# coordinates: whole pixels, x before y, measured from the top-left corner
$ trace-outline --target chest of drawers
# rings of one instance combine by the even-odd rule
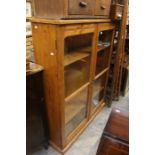
[[[125,112],[119,109],[115,109],[117,108],[113,109],[109,119],[103,132],[98,149],[97,154],[95,155],[129,155],[129,122],[128,113]]]
[[[107,18],[109,17],[111,2],[111,0],[43,0],[34,0],[33,7],[34,5],[34,13],[35,17],[44,18],[56,19],[75,18]]]

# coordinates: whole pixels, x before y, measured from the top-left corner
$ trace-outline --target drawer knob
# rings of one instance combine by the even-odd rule
[[[83,1],[82,1],[78,4],[82,7],[86,7],[87,5],[87,3]]]
[[[103,9],[105,9],[107,8],[103,5],[102,4],[101,9],[105,10]]]

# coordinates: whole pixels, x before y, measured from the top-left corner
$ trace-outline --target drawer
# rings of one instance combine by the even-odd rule
[[[96,0],[95,9],[95,15],[100,15],[109,16],[110,12],[111,0]]]
[[[70,15],[93,15],[93,11],[94,3],[96,1],[92,0],[69,0],[69,2],[68,7],[69,5],[69,10],[68,10]]]

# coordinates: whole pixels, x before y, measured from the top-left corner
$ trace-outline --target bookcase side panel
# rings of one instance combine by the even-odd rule
[[[48,118],[49,132],[50,139],[57,147],[61,148],[62,146],[61,124],[61,113],[60,108],[61,104],[58,99],[59,99],[58,93],[59,91],[57,83],[58,83],[58,69],[57,71],[58,66],[57,59],[56,40],[56,26],[48,24],[36,23],[32,23],[33,41],[34,46],[36,63],[41,64],[44,68],[44,89],[46,104]]]

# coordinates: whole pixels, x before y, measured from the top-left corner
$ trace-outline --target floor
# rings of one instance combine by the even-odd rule
[[[112,107],[118,107],[126,111],[129,111],[129,98],[128,96],[126,97],[120,97],[120,100],[116,102],[117,101],[114,101],[111,107],[111,108],[105,107],[103,109],[96,117],[82,134],[70,148],[65,154],[66,155],[96,155],[96,153],[100,139],[101,136],[104,128],[109,117],[109,115],[111,111]],[[48,150],[41,150],[33,154],[34,155],[60,155],[60,153],[59,153],[51,147],[49,147]]]

